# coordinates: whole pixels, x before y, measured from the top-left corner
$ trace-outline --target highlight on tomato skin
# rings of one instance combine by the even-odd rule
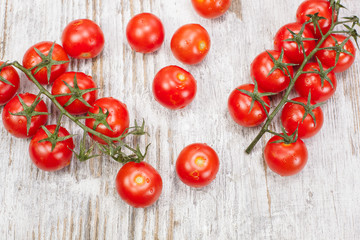
[[[172,110],[181,109],[185,107],[191,103],[194,99],[196,95],[197,89],[197,83],[193,76],[188,72],[182,68],[172,65],[163,68],[158,72],[154,78],[152,88],[153,93],[155,100],[165,107]]]
[[[273,136],[267,143],[264,150],[264,157],[267,164],[271,170],[278,174],[282,176],[291,176],[299,173],[305,166],[307,162],[308,158],[308,153],[307,148],[304,142],[300,138],[294,143],[287,144],[282,142],[280,143],[273,143],[282,139],[280,136]]]
[[[176,164],[176,172],[180,180],[187,185],[191,187],[198,188],[204,187],[208,185],[215,179],[219,169],[219,159],[217,154],[211,147],[206,144],[200,143],[194,143],[185,147],[180,153],[177,159]]]
[[[148,207],[152,205],[158,200],[160,196],[162,191],[163,185],[162,179],[159,173],[149,164],[145,162],[136,163],[134,162],[129,162],[120,168],[120,169],[116,177],[115,184],[116,182],[116,189],[120,197],[128,204],[136,208],[143,208]]]
[[[230,7],[231,5],[232,0],[191,0],[193,6],[195,10],[200,16],[205,18],[212,19],[217,18],[225,14]]]
[[[102,51],[104,47],[105,41],[104,35],[100,27],[93,21],[89,19],[78,19],[71,22],[67,25],[63,31],[61,38],[63,46],[65,50],[71,57],[79,59],[86,59],[93,58],[99,55]]]
[[[165,31],[163,25],[161,21],[158,17],[151,13],[141,13],[134,16],[128,23],[126,29],[126,34],[127,40],[132,49],[137,52],[144,53],[151,53],[157,51],[161,46],[164,40],[165,36]]]

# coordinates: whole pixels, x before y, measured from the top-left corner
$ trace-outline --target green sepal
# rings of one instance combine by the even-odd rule
[[[4,83],[9,85],[13,87],[15,87],[12,83],[0,75],[0,81],[4,82]],[[5,63],[4,61],[3,65],[2,63],[0,67],[0,71],[1,73],[2,69],[8,66],[6,61]]]

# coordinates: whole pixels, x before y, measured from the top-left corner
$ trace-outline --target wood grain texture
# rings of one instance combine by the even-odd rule
[[[134,209],[125,204],[118,196],[114,187],[114,179],[121,165],[104,157],[81,163],[75,160],[64,170],[54,173],[42,172],[32,165],[27,152],[28,140],[13,139],[2,126],[0,130],[2,165],[0,169],[0,239],[358,239],[360,235],[360,187],[360,93],[360,59],[346,72],[338,75],[338,89],[336,94],[323,108],[326,119],[321,133],[312,139],[306,141],[309,152],[309,161],[304,171],[295,177],[282,178],[270,171],[263,160],[262,151],[267,135],[249,156],[244,153],[244,149],[260,129],[247,129],[237,126],[231,119],[227,111],[227,99],[230,91],[239,85],[250,82],[249,66],[253,58],[263,50],[272,48],[272,39],[279,27],[288,22],[294,21],[295,11],[301,0],[274,0],[270,1],[258,0],[247,1],[235,0],[230,10],[226,15],[215,20],[202,19],[194,11],[189,0],[170,1],[166,0],[33,0],[0,0],[0,56],[2,60],[20,60],[28,47],[40,41],[47,40],[60,42],[61,31],[72,19],[89,18],[99,23],[106,37],[106,45],[102,55],[92,60],[72,60],[69,70],[85,72],[92,75],[101,89],[100,96],[114,96],[127,104],[132,119],[145,119],[150,136],[141,140],[141,144],[152,143],[147,159],[162,175],[164,185],[162,197],[154,206],[146,209]],[[182,147],[194,142],[206,142],[217,151],[221,160],[221,168],[215,181],[209,186],[199,190],[191,189],[180,182],[175,174],[175,160]],[[157,71],[168,64],[176,64],[190,71],[198,81],[198,92],[195,101],[188,107],[179,111],[170,111],[157,104],[151,93],[152,80]],[[171,36],[178,27],[189,22],[198,22],[208,30],[212,40],[212,48],[204,62],[196,66],[184,66],[174,59],[169,48]],[[128,45],[124,34],[127,23],[132,16],[143,11],[151,12],[161,17],[165,26],[166,34],[164,45],[157,53],[145,55],[134,53]],[[360,0],[344,0],[349,15],[354,14],[360,15]],[[22,85],[21,92],[36,90],[25,76],[21,75]],[[81,131],[65,119],[62,124],[80,139]],[[58,112],[47,100],[49,108],[56,113],[48,122],[54,123]],[[277,122],[271,126],[275,129],[280,129]]]

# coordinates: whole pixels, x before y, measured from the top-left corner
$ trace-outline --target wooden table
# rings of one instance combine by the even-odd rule
[[[54,173],[48,173],[37,169],[30,160],[27,150],[29,141],[11,137],[4,128],[0,128],[1,147],[0,190],[0,239],[360,239],[360,173],[360,58],[346,73],[338,74],[338,89],[335,95],[323,108],[326,119],[321,133],[306,142],[309,152],[309,160],[305,169],[296,176],[283,178],[270,171],[263,160],[263,146],[269,135],[261,141],[250,155],[244,154],[244,149],[257,133],[260,128],[246,129],[236,125],[231,119],[227,110],[227,99],[230,92],[239,85],[250,82],[249,67],[252,60],[257,54],[273,46],[272,39],[279,27],[295,20],[295,12],[301,0],[257,0],[247,1],[235,0],[229,12],[217,20],[207,20],[200,17],[193,11],[190,0],[52,0],[0,0],[0,60],[21,60],[24,53],[31,45],[44,40],[60,42],[61,32],[69,21],[80,18],[89,18],[99,23],[106,37],[106,46],[101,56],[91,60],[71,60],[70,70],[84,72],[93,76],[100,88],[100,96],[114,96],[127,104],[132,120],[145,118],[150,137],[141,140],[140,144],[152,143],[146,161],[156,167],[162,176],[164,184],[162,196],[154,206],[146,209],[134,209],[123,202],[118,196],[114,187],[114,179],[121,165],[105,157],[94,159],[84,163],[74,160],[69,167]],[[194,142],[205,142],[216,150],[221,160],[221,168],[215,181],[209,186],[198,190],[190,188],[180,182],[175,173],[174,165],[178,154],[183,147]],[[151,90],[152,79],[158,70],[169,64],[179,65],[191,72],[198,81],[197,99],[188,107],[179,111],[171,111],[162,107],[154,100]],[[190,22],[200,23],[208,30],[212,40],[212,48],[206,60],[197,66],[184,66],[172,56],[169,45],[171,36],[178,27]],[[162,48],[157,53],[144,55],[131,51],[124,34],[127,23],[132,16],[143,11],[151,12],[159,16],[165,25],[166,37]],[[348,9],[347,15],[360,14],[360,0],[343,0]],[[36,93],[36,88],[21,74],[21,92],[30,91]],[[76,142],[81,138],[81,130],[65,119],[62,124],[76,134]],[[58,112],[47,100],[50,111],[57,113],[49,118],[49,123],[55,123]],[[279,130],[279,122],[275,121],[271,128]]]

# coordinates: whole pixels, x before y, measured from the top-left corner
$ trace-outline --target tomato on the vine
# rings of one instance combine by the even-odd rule
[[[58,138],[58,142],[54,143],[54,147],[50,141],[47,141],[49,138],[48,134],[42,128],[38,130],[32,139],[29,146],[29,151],[30,157],[34,164],[39,168],[45,171],[56,171],[61,169],[69,165],[72,157],[74,146],[73,140],[68,131],[65,128],[61,127],[58,130],[57,136],[53,136],[54,138]],[[57,126],[55,125],[47,125],[45,127],[49,133],[54,134]]]
[[[97,87],[91,76],[89,76],[81,72],[66,72],[56,79],[52,87],[52,94],[57,95],[71,93],[74,95],[70,96],[66,96],[56,97],[56,99],[62,106],[66,105],[68,106],[63,107],[70,113],[75,115],[87,113],[90,107],[95,101],[97,97],[97,90],[93,89]],[[80,97],[82,100],[77,99],[74,97]],[[66,85],[66,82],[70,87]],[[69,105],[69,99],[71,103]],[[87,102],[86,106],[84,102]],[[76,81],[76,87],[75,84],[75,79]]]
[[[255,88],[254,84],[246,84],[240,86],[232,91],[229,97],[228,102],[228,108],[231,116],[236,123],[242,126],[247,127],[254,127],[259,125],[264,122],[267,116],[265,110],[259,101],[255,101],[250,112],[250,110],[253,99],[248,95],[239,91],[239,89],[245,90],[253,94]],[[270,105],[270,99],[266,96],[262,96],[261,100],[268,105]],[[269,107],[265,105],[266,111],[269,111]],[[258,93],[262,93],[264,92],[258,89]]]
[[[264,154],[265,160],[270,169],[276,173],[282,176],[289,176],[294,175],[300,172],[305,166],[307,162],[308,158],[308,152],[305,144],[299,137],[294,143],[276,142],[283,139],[279,136],[273,136],[267,143],[264,150]]]
[[[318,23],[321,30],[323,34],[325,34],[329,31],[331,27],[332,21],[333,10],[328,0],[307,0],[300,4],[298,8],[296,15],[297,21],[301,24],[305,23],[306,22],[310,19],[307,15],[313,15],[317,13],[318,13],[318,17],[322,17],[326,19],[322,19],[318,20]],[[319,39],[322,37],[321,32],[320,32],[318,27],[314,27],[314,22],[313,24],[312,22],[307,25],[317,39]],[[337,18],[335,15],[334,20],[335,22]]]
[[[65,50],[71,57],[81,59],[86,59],[93,58],[100,54],[104,47],[105,40],[104,35],[100,27],[96,23],[89,19],[79,19],[71,22],[67,25],[63,31],[61,39]]]
[[[20,83],[20,79],[18,74],[16,70],[11,66],[7,66],[3,68],[2,67],[0,74],[0,76],[1,77],[7,81],[3,81],[0,77],[0,102],[0,106],[6,104],[15,94],[19,88]],[[0,61],[0,66],[5,63]]]
[[[37,96],[33,94],[29,93],[23,93],[25,94],[20,94],[11,99],[5,106],[2,113],[2,118],[4,126],[9,133],[16,137],[21,138],[25,138],[32,137],[36,133],[39,128],[47,122],[48,116],[46,115],[48,112],[46,104],[42,100],[38,102],[36,106],[35,105]],[[30,118],[29,130],[27,133],[27,126],[28,122],[27,119],[26,114],[42,114],[40,115],[35,115]],[[34,106],[33,112],[31,111],[32,106]],[[25,104],[25,111],[23,104]],[[13,115],[15,114],[22,114],[20,115]],[[20,97],[22,101],[18,98]]]
[[[333,71],[332,71],[325,75],[328,79],[323,78],[323,83],[322,78],[318,73],[307,73],[301,74],[295,83],[295,88],[299,95],[305,98],[307,98],[310,92],[311,96],[311,100],[317,103],[319,102],[323,102],[329,99],[336,91],[337,83],[336,77]],[[320,71],[319,63],[309,63],[304,66],[303,71],[308,72],[312,72],[315,70]],[[323,70],[327,70],[326,68]]]
[[[126,35],[128,42],[133,50],[137,52],[144,53],[150,53],[155,51],[159,49],[163,43],[165,34],[164,33],[164,28],[161,21],[158,17],[153,14],[149,13],[141,13],[134,16],[129,22],[126,28]]]
[[[302,28],[302,24],[295,22],[297,23],[290,23],[285,25],[279,29],[275,36],[274,40],[274,44],[275,50],[280,51],[283,49],[287,58],[293,63],[298,64],[302,63],[304,60],[304,51],[300,46],[300,52],[298,45],[295,41],[285,41],[283,40],[293,39],[293,36],[289,30],[293,31],[295,34],[299,34]],[[304,40],[303,43],[305,51],[307,57],[314,48],[315,48],[316,44],[315,40]],[[303,31],[301,37],[304,38],[314,39],[314,35],[306,25]]]
[[[219,159],[217,153],[210,147],[206,144],[199,143],[195,143],[187,146],[181,151],[177,159],[176,164],[176,171],[178,176],[182,182],[189,186],[197,188],[203,187],[208,185],[215,179],[219,169]]]
[[[264,52],[260,54],[255,58],[251,64],[251,75],[252,79],[257,81],[259,88],[266,92],[270,92],[277,93],[282,91],[286,89],[290,83],[290,79],[287,72],[285,68],[276,68],[269,76],[269,74],[273,69],[275,65],[273,60],[269,54],[271,54],[273,58],[277,61],[281,61],[281,63],[290,64],[290,62],[287,57],[284,56],[279,60],[281,56],[281,52],[273,50],[269,50]],[[288,69],[291,76],[293,76],[293,66],[287,66]]]
[[[221,16],[230,8],[232,0],[192,0],[192,4],[197,13],[201,16],[205,18],[213,19]]]
[[[186,24],[179,28],[174,34],[171,40],[171,49],[175,57],[180,61],[185,64],[197,64],[201,62],[206,56],[210,48],[211,43],[209,35],[205,28],[198,24]]]
[[[190,73],[181,68],[177,66],[167,66],[160,70],[156,75],[154,79],[152,88],[155,99],[162,105],[170,109],[179,109],[183,108],[192,102],[195,97],[197,89],[196,81]]]
[[[352,57],[350,54],[343,52],[340,53],[338,61],[335,67],[336,57],[337,54],[335,50],[331,50],[327,49],[323,50],[319,50],[315,55],[321,62],[323,64],[329,68],[335,66],[333,72],[342,72],[348,69],[354,63],[356,53],[356,49],[354,45],[350,39],[349,39],[342,48],[344,50],[352,54]],[[337,34],[332,34],[324,41],[320,47],[321,48],[335,47],[337,44],[340,45],[348,38],[346,36]]]
[[[88,116],[96,114],[98,119],[92,118],[87,118],[85,122],[86,126],[92,129],[109,137],[114,138],[121,136],[125,132],[129,126],[129,114],[126,105],[118,100],[111,97],[106,97],[98,99],[93,103],[93,107],[89,109]],[[107,144],[107,142],[100,138],[90,133],[89,134],[92,138],[102,144]],[[104,123],[99,123],[101,121],[106,121],[108,127],[103,124]],[[99,124],[96,127],[95,125],[97,121]],[[105,116],[108,111],[108,117]],[[102,109],[102,113],[100,112],[100,108]]]
[[[28,69],[33,67],[42,62],[42,58],[46,57],[50,58],[51,57],[51,61],[55,61],[51,65],[51,72],[49,80],[48,77],[48,72],[46,67],[42,67],[38,72],[38,67],[36,67],[31,71],[37,81],[41,84],[50,84],[54,82],[56,78],[65,72],[68,68],[69,62],[57,64],[55,63],[58,62],[69,61],[68,56],[62,46],[58,44],[49,41],[45,41],[36,44],[28,49],[25,54],[23,58],[23,66]],[[48,55],[53,45],[54,43],[53,53],[52,51],[52,56],[49,56]],[[43,56],[39,55],[36,51],[35,48],[41,52]]]
[[[324,118],[322,110],[319,106],[311,110],[315,118],[315,122],[313,117],[308,113],[303,121],[304,114],[306,113],[305,107],[299,104],[289,102],[284,105],[281,115],[281,121],[284,127],[288,133],[293,133],[298,127],[298,136],[301,138],[309,138],[313,136],[319,132],[323,124]],[[302,97],[298,97],[291,100],[302,103],[307,105],[307,99]],[[312,101],[309,103],[314,106],[315,102]]]
[[[137,208],[144,208],[149,206],[153,204],[157,201],[161,194],[162,190],[162,179],[159,173],[149,164],[145,162],[136,163],[134,162],[128,162],[120,169],[117,175],[116,180],[116,188],[118,193],[123,200],[130,205]]]

